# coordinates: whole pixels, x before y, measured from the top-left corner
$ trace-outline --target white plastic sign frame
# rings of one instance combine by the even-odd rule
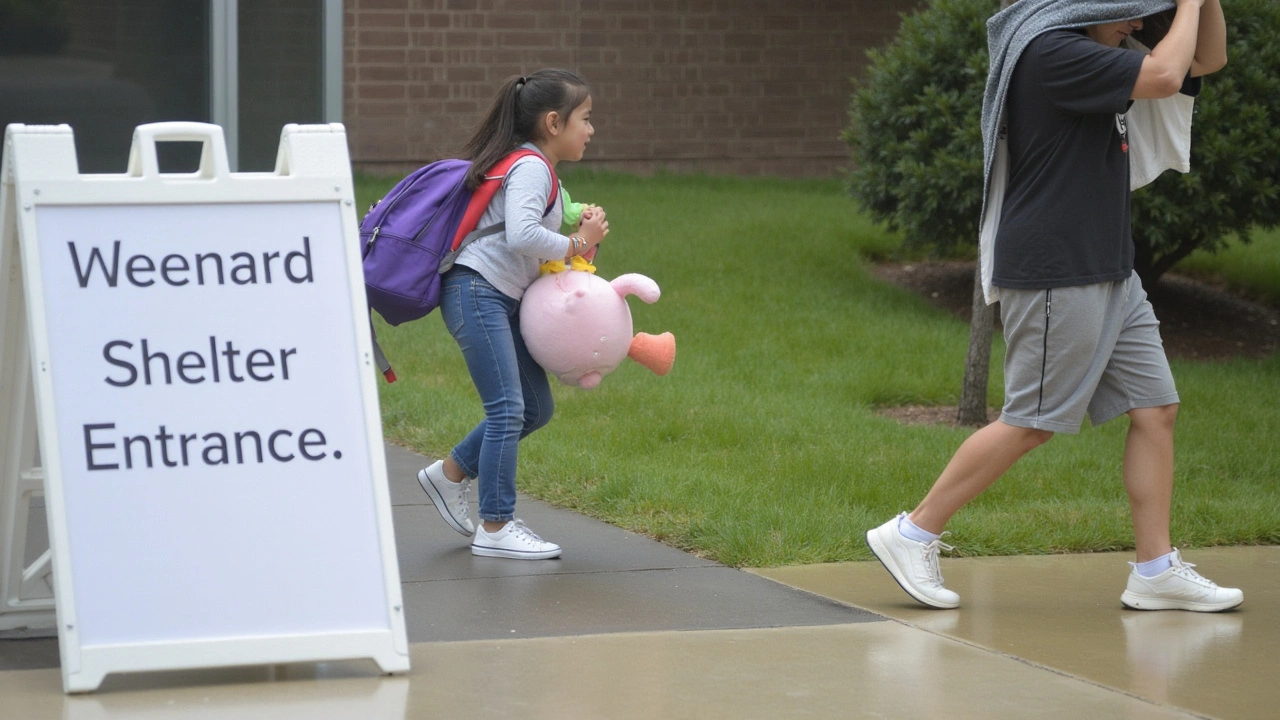
[[[275,173],[230,173],[221,127],[200,123],[156,123],[136,128],[127,173],[79,175],[71,127],[11,125],[6,129],[0,219],[17,229],[45,489],[64,690],[94,691],[109,673],[369,658],[388,674],[409,670],[409,659],[346,136],[341,124],[284,127]],[[200,167],[193,173],[160,173],[155,146],[169,141],[202,143]]]

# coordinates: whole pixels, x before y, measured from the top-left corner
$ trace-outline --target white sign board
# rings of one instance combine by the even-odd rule
[[[74,157],[71,130],[9,126],[4,161],[13,168],[12,213],[18,224],[50,530],[64,685],[68,691],[95,689],[109,672],[369,657],[390,673],[409,669],[407,649],[345,134],[340,125],[285,127],[276,173],[228,173],[220,127],[193,123],[162,123],[138,128],[128,174],[81,175],[56,171]],[[172,139],[205,143],[201,169],[191,174],[161,174],[156,165],[155,144]]]

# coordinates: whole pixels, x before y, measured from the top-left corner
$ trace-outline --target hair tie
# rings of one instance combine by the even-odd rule
[[[527,79],[522,75],[517,81],[516,86],[517,92],[527,83]]]

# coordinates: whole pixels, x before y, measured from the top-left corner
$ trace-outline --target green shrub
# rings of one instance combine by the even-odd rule
[[[998,0],[933,0],[926,8],[905,18],[892,45],[871,52],[868,74],[856,83],[850,106],[850,124],[842,136],[851,149],[854,168],[848,175],[849,190],[875,218],[902,232],[906,243],[952,255],[971,251],[977,240],[982,184],[981,104],[988,66],[985,20],[1000,8]],[[1247,239],[1250,228],[1280,226],[1280,43],[1280,4],[1270,0],[1222,0],[1228,23],[1228,67],[1205,80],[1193,130],[1191,175],[1168,172],[1133,195],[1133,216],[1137,270],[1149,284],[1194,250],[1217,251],[1234,235]]]
[[[1168,173],[1133,194],[1133,218],[1138,270],[1145,280],[1155,279],[1194,251],[1217,252],[1234,236],[1248,243],[1252,226],[1267,229],[1280,225],[1280,4],[1272,0],[1222,0],[1228,26],[1228,67],[1205,78],[1202,94],[1197,101],[1192,140],[1191,174]]]
[[[988,65],[985,21],[1000,8],[999,0],[933,0],[925,10],[905,16],[893,44],[870,51],[867,77],[856,83],[850,106],[851,123],[842,136],[852,150],[853,170],[848,174],[849,190],[875,218],[900,231],[907,246],[935,248],[948,255],[977,242],[983,167],[981,108]]]

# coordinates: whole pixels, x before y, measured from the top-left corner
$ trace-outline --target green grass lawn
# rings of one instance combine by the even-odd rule
[[[1255,231],[1250,236],[1250,242],[1244,243],[1233,241],[1224,251],[1214,254],[1199,252],[1193,254],[1178,265],[1177,271],[1224,283],[1229,287],[1273,304],[1280,305],[1280,229],[1268,231]]]
[[[863,257],[891,255],[897,241],[859,212],[837,182],[573,173],[563,179],[575,200],[602,204],[613,229],[596,261],[604,278],[637,271],[656,279],[664,294],[654,306],[630,299],[636,331],[675,333],[679,350],[672,374],[660,378],[629,360],[592,392],[555,384],[557,411],[552,424],[522,442],[518,486],[522,491],[730,565],[755,567],[868,558],[863,532],[918,502],[969,430],[942,427],[905,427],[875,414],[876,407],[901,404],[956,404],[969,327],[902,289],[873,279]],[[1264,360],[1173,364],[1183,398],[1178,432],[1174,535],[1180,547],[1280,542],[1280,466],[1279,357]],[[951,538],[961,555],[1089,552],[1133,547],[1120,466],[1126,419],[1061,437],[1038,449],[951,522]],[[396,366],[401,381],[380,387],[386,438],[429,455],[441,456],[481,418],[481,408],[456,346],[436,315],[394,329],[378,324],[380,340]],[[360,178],[361,208],[390,188],[393,179]],[[990,403],[1000,404],[1002,346],[998,340],[993,352]],[[554,540],[554,526],[536,530]]]

